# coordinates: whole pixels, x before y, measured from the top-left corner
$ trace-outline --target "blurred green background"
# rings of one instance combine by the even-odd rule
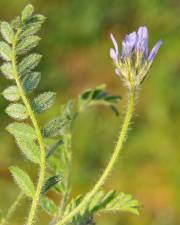
[[[111,176],[105,186],[106,191],[111,188],[131,194],[143,204],[139,217],[126,213],[101,216],[96,217],[98,224],[105,225],[180,225],[180,219],[180,140],[179,136],[180,124],[180,0],[174,0],[89,0],[40,0],[36,1],[14,0],[0,0],[0,16],[2,20],[9,20],[15,17],[27,3],[32,3],[35,7],[37,12],[45,15],[47,20],[41,33],[42,39],[38,51],[44,55],[40,68],[43,74],[39,92],[45,90],[53,90],[58,92],[56,106],[40,117],[42,124],[60,111],[60,105],[65,103],[70,98],[76,98],[83,89],[105,83],[112,93],[122,95],[123,99],[118,106],[123,114],[118,117],[114,116],[110,110],[102,107],[94,108],[86,112],[78,118],[74,127],[73,150],[73,168],[72,175],[73,195],[88,191],[92,187],[108,160],[113,148],[121,122],[126,103],[126,91],[123,87],[118,77],[114,75],[114,71],[109,54],[109,49],[112,45],[108,35],[111,31],[120,41],[126,33],[134,30],[141,25],[146,25],[149,29],[151,47],[158,39],[162,38],[164,42],[146,81],[141,88],[131,131],[123,153]],[[1,96],[0,104],[0,208],[6,210],[18,193],[18,189],[13,182],[8,170],[8,165],[17,164],[28,171],[32,176],[36,176],[36,168],[32,168],[18,151],[13,139],[3,128],[12,120],[3,112],[8,103]],[[23,223],[25,215],[25,208],[29,207],[29,202],[25,202],[12,220],[11,225],[19,225]],[[1,92],[7,85],[5,79],[0,76],[0,88]],[[37,224],[47,224],[46,216],[42,213],[42,222]]]

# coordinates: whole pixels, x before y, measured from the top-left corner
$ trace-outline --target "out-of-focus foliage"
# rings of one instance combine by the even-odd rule
[[[160,36],[164,43],[154,65],[149,73],[149,77],[144,84],[140,92],[136,113],[128,141],[124,148],[125,153],[116,167],[110,181],[106,185],[105,189],[113,188],[121,192],[130,193],[143,203],[140,216],[125,214],[114,214],[110,217],[103,216],[97,217],[99,224],[108,225],[117,225],[121,224],[128,225],[179,225],[180,203],[180,155],[179,151],[180,147],[179,131],[180,123],[180,41],[180,21],[178,20],[180,12],[180,2],[176,0],[154,0],[150,1],[140,0],[90,0],[60,0],[41,0],[37,1],[31,1],[39,12],[43,14],[48,18],[45,24],[42,36],[41,46],[39,50],[44,55],[41,65],[41,70],[44,78],[41,86],[42,90],[53,90],[58,92],[56,106],[41,116],[42,123],[48,120],[53,113],[54,117],[60,110],[60,104],[64,104],[68,98],[76,98],[85,88],[93,88],[102,83],[106,83],[111,92],[120,94],[124,100],[118,105],[121,113],[124,109],[123,105],[126,95],[119,79],[115,76],[109,55],[109,49],[112,44],[109,38],[109,33],[113,32],[119,41],[124,37],[125,33],[132,31],[140,25],[145,25],[149,27],[151,47]],[[71,178],[75,191],[73,196],[86,191],[92,186],[107,161],[117,136],[117,132],[121,124],[121,115],[117,118],[105,108],[100,107],[85,111],[77,120],[75,124],[73,142],[73,149],[74,163]],[[18,164],[20,168],[24,168],[33,177],[36,173],[36,166],[33,172],[17,149],[13,139],[4,129],[9,123],[9,117],[3,112],[8,104],[4,99],[0,97],[0,119],[1,123],[0,136],[0,194],[0,208],[7,207],[15,198],[18,192],[7,169],[11,164]],[[28,3],[24,0],[0,0],[0,11],[1,19],[10,20]],[[20,225],[25,214],[23,209],[30,205],[26,201],[11,225]],[[0,89],[4,90],[6,86],[6,80],[0,78]],[[53,196],[50,190],[49,195],[53,200]],[[12,89],[8,94],[11,98]],[[42,217],[47,222],[43,212]]]

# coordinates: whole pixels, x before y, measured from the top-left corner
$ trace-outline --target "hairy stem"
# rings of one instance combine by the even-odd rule
[[[70,182],[70,172],[72,160],[72,135],[73,134],[69,133],[64,137],[64,142],[66,150],[65,149],[66,153],[66,158],[67,170],[66,177],[64,179],[65,193],[63,195],[60,206],[58,216],[59,217],[61,216],[64,210],[69,198]]]
[[[55,217],[50,223],[50,225],[56,224],[59,219],[62,218],[64,210],[68,202],[70,194],[70,174],[72,159],[72,136],[71,131],[64,136],[65,154],[65,159],[67,166],[66,170],[67,170],[63,180],[64,188],[64,193],[62,195],[62,199],[61,199],[57,215]]]
[[[24,195],[22,194],[24,193],[20,193],[17,197],[16,199],[9,209],[5,217],[6,218],[2,218],[4,219],[0,222],[0,225],[4,225],[8,223],[8,221],[13,214],[15,212],[18,205],[22,199]]]
[[[17,31],[12,47],[13,47],[12,52],[12,59],[13,73],[15,81],[19,91],[19,93],[25,106],[33,125],[37,136],[37,140],[40,148],[40,171],[37,185],[35,195],[33,199],[29,215],[27,221],[27,225],[32,225],[38,205],[41,193],[42,188],[44,183],[46,166],[46,156],[45,147],[39,124],[33,111],[31,107],[31,105],[27,97],[21,84],[20,77],[18,73],[16,57],[16,46],[18,38],[19,35],[21,31],[19,31],[21,30]]]
[[[132,117],[134,109],[135,103],[135,90],[133,85],[132,85],[130,90],[129,97],[129,101],[126,113],[122,127],[118,140],[111,158],[109,162],[102,175],[95,185],[93,189],[86,195],[82,201],[73,211],[56,223],[56,225],[62,225],[67,223],[68,222],[77,214],[84,208],[85,208],[92,198],[101,188],[104,184],[107,178],[110,174],[118,158],[122,148],[124,141],[125,141],[128,130]]]

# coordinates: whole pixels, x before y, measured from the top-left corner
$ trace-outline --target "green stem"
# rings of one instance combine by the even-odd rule
[[[63,180],[64,186],[64,192],[60,203],[58,212],[56,216],[54,218],[50,223],[50,225],[55,223],[62,218],[63,212],[66,206],[69,199],[70,191],[70,174],[72,159],[72,136],[71,131],[65,135],[63,139],[64,139],[65,151],[65,161],[67,166],[66,170],[67,170]]]
[[[0,225],[4,225],[8,223],[8,221],[13,214],[16,210],[17,207],[19,203],[22,199],[24,195],[22,194],[24,193],[20,193],[14,202],[9,209],[5,217],[4,219],[3,217],[3,219],[0,224]]]
[[[56,223],[56,225],[61,225],[65,224],[69,221],[85,207],[87,206],[87,205],[95,194],[99,191],[104,184],[106,180],[110,174],[118,158],[120,153],[127,134],[128,130],[132,117],[134,109],[135,103],[135,90],[133,85],[132,85],[130,90],[129,97],[129,101],[128,106],[125,117],[120,134],[118,140],[111,158],[109,162],[102,175],[98,181],[95,185],[93,189],[86,195],[82,201],[73,211]]]
[[[64,181],[65,191],[62,198],[61,203],[59,210],[59,214],[58,217],[60,217],[61,216],[68,201],[69,197],[70,181],[70,172],[72,160],[72,135],[71,133],[67,133],[64,138],[64,142],[66,154],[65,158],[67,166],[66,178],[65,176]]]
[[[27,97],[21,84],[20,77],[18,73],[17,67],[16,56],[16,46],[19,34],[22,31],[18,30],[16,34],[12,47],[13,47],[12,54],[12,62],[14,79],[15,79],[17,87],[18,87],[19,93],[25,106],[33,125],[37,136],[37,140],[40,148],[40,171],[37,186],[35,195],[33,199],[29,215],[27,221],[27,225],[32,225],[35,215],[41,193],[42,188],[44,183],[46,166],[46,154],[45,147],[39,124],[33,111],[31,107],[31,105]]]

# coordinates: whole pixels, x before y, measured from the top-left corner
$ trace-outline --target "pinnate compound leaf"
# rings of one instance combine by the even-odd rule
[[[5,60],[6,61],[11,61],[12,57],[12,51],[9,45],[4,42],[1,41],[0,44],[0,54],[1,58]]]
[[[21,41],[17,46],[16,50],[19,55],[27,53],[29,51],[34,48],[39,44],[40,38],[40,37],[33,35],[35,36],[28,36]]]
[[[13,85],[15,86],[10,86],[4,90],[2,94],[3,94],[4,98],[10,101],[17,101],[21,98],[20,97],[17,86]]]
[[[24,58],[20,63],[18,67],[18,70],[20,74],[20,76],[22,76],[26,75],[26,74],[31,72],[39,63],[42,57],[41,55],[34,53],[32,54],[31,54]]]
[[[43,210],[48,213],[48,214],[53,215],[57,213],[58,209],[54,202],[55,201],[53,201],[47,197],[46,196],[42,196],[40,200],[40,204]]]
[[[120,96],[112,95],[111,95],[107,92],[106,91],[106,87],[105,85],[101,85],[93,89],[88,89],[83,92],[79,97],[78,105],[79,107],[79,111],[82,111],[87,108],[94,105],[102,105],[109,106],[116,115],[118,115],[118,111],[116,107],[116,103],[122,98]]]
[[[11,26],[8,22],[2,22],[0,27],[1,33],[5,41],[6,41],[10,44],[12,44],[14,37],[14,32]]]
[[[30,4],[28,4],[23,10],[21,16],[22,21],[25,21],[30,19],[34,11],[34,7]]]
[[[102,192],[98,192],[91,201],[89,205],[89,209],[88,209],[91,213],[100,212],[113,212],[124,211],[133,213],[138,215],[139,214],[138,210],[140,206],[139,202],[137,200],[133,199],[131,195],[122,193],[119,194],[114,191],[111,191],[106,194],[105,194],[101,191]]]
[[[10,104],[6,109],[6,113],[11,117],[18,120],[24,120],[28,118],[28,115],[26,109],[24,105],[17,103],[13,103],[15,104]]]
[[[102,191],[98,191],[95,196],[93,196],[91,200],[87,206],[81,210],[79,214],[74,217],[71,222],[72,225],[79,224],[87,224],[82,222],[87,221],[89,220],[87,219],[92,219],[89,221],[93,222],[93,220],[92,220],[96,213],[107,212],[117,212],[124,211],[133,213],[138,215],[139,214],[138,210],[140,206],[139,202],[137,200],[133,199],[131,195],[127,195],[123,193],[118,194],[114,191],[111,191],[106,194]],[[72,199],[68,205],[66,207],[64,211],[64,215],[68,215],[71,211],[79,205],[83,198],[82,196],[79,196],[74,199]]]
[[[28,174],[21,169],[15,166],[12,166],[9,168],[12,175],[15,181],[19,187],[25,195],[31,198],[33,198],[34,194],[35,194],[35,190],[33,182],[32,183],[31,179]]]
[[[13,136],[25,139],[37,140],[35,139],[37,138],[35,130],[29,125],[24,123],[15,122],[10,124],[9,124],[6,128],[8,132],[12,134]]]
[[[24,90],[28,93],[32,92],[38,85],[41,78],[41,74],[38,72],[34,72],[27,74],[24,78],[22,83],[23,85]]]
[[[14,79],[13,74],[12,64],[10,63],[4,63],[1,67],[1,71],[6,78],[10,80],[13,80]]]
[[[108,204],[105,205],[107,206],[102,209],[102,210],[106,212],[112,212],[121,211],[130,212],[134,214],[139,215],[139,211],[138,211],[140,207],[140,202],[139,204],[138,200],[133,199],[131,195],[122,193],[119,193],[121,194],[117,194]]]
[[[55,93],[53,92],[45,92],[41,94],[34,99],[32,103],[32,107],[34,111],[34,112],[39,113],[40,113],[49,108],[53,105],[55,98]]]

